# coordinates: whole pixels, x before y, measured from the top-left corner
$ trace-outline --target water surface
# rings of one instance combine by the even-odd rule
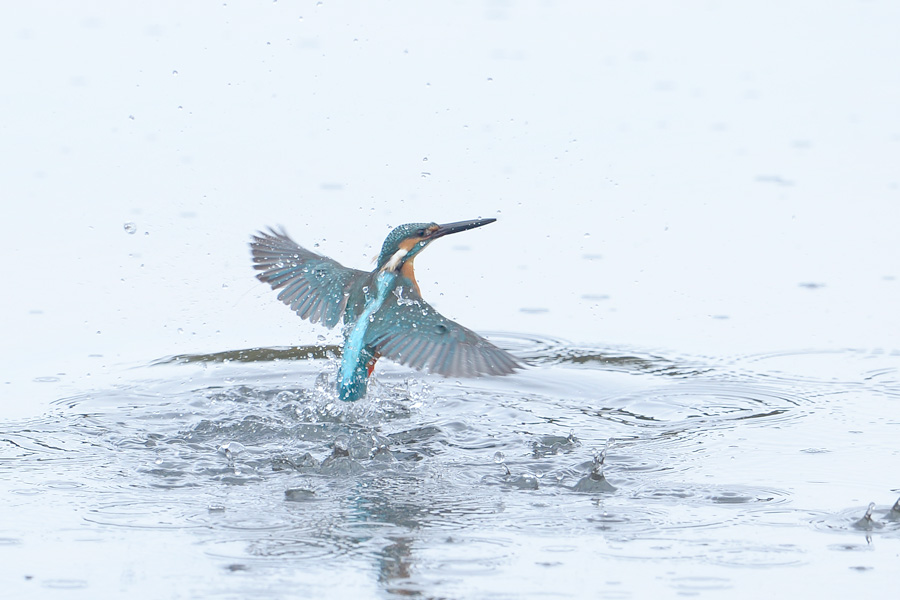
[[[341,404],[333,389],[336,361],[331,347],[268,348],[169,357],[129,370],[129,383],[62,399],[43,417],[4,425],[0,433],[4,499],[16,520],[4,526],[0,548],[17,597],[40,596],[42,589],[63,587],[91,598],[105,591],[180,597],[416,596],[431,597],[637,597],[649,593],[695,593],[743,589],[762,569],[773,592],[794,578],[817,577],[825,564],[837,583],[853,587],[860,577],[887,592],[900,535],[900,512],[890,507],[899,496],[890,466],[896,459],[896,419],[884,418],[884,408],[900,401],[900,355],[854,351],[757,356],[717,362],[607,348],[575,346],[561,340],[496,334],[492,338],[528,361],[533,367],[509,378],[454,381],[382,366],[367,399]],[[824,378],[829,365],[843,368]]]
[[[898,460],[900,141],[900,15],[896,1],[584,2],[461,0],[450,3],[329,1],[197,2],[4,4],[0,12],[0,114],[3,291],[0,310],[0,586],[14,598],[385,598],[843,597],[896,595]],[[405,222],[450,222],[481,217],[498,222],[433,244],[416,262],[423,296],[443,314],[491,337],[533,366],[500,379],[446,380],[379,363],[372,395],[357,404],[341,404],[332,393],[338,335],[300,321],[253,277],[247,244],[254,230],[282,224],[297,241],[354,268],[368,268],[390,229]]]

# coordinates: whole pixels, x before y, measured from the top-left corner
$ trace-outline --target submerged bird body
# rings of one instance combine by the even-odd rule
[[[397,227],[385,239],[374,270],[369,272],[344,267],[338,262],[305,249],[293,242],[284,231],[271,230],[254,235],[251,244],[254,266],[260,272],[257,277],[279,291],[278,298],[303,318],[330,328],[344,320],[344,346],[338,378],[338,392],[342,400],[353,401],[365,396],[368,380],[377,359],[383,356],[414,368],[451,376],[506,375],[521,367],[517,359],[470,330],[441,315],[422,299],[413,268],[413,260],[433,239],[491,223],[496,219],[484,219],[441,225],[434,223],[412,223]]]

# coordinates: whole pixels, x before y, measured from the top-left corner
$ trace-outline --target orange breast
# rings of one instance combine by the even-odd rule
[[[401,275],[409,279],[412,283],[412,285],[417,294],[421,295],[420,289],[414,275],[413,259],[409,259],[401,267]]]

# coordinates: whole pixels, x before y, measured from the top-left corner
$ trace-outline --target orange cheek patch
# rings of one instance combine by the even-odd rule
[[[400,242],[399,247],[409,252],[410,252],[419,240],[415,238],[410,238],[404,240]]]

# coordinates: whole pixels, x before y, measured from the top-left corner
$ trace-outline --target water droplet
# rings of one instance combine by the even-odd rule
[[[126,222],[124,225],[124,229],[128,234],[132,234],[136,233],[137,230],[136,225],[134,222]]]
[[[178,75],[178,71],[177,70],[173,70],[172,73],[173,76],[177,76]]]
[[[342,455],[349,455],[349,438],[344,435],[340,435],[334,440],[333,447],[336,454],[340,453]]]
[[[503,463],[505,459],[505,455],[502,452],[498,451],[494,454],[493,458],[494,462],[500,464],[498,463]]]
[[[218,447],[218,451],[226,456],[230,461],[239,454],[245,451],[245,447],[238,442],[230,441],[223,444]]]
[[[178,334],[183,334],[184,332],[183,328],[178,328],[177,331]]]
[[[870,531],[873,529],[879,529],[884,527],[884,524],[874,520],[872,516],[875,506],[875,502],[870,502],[864,516],[853,524],[855,528]]]

